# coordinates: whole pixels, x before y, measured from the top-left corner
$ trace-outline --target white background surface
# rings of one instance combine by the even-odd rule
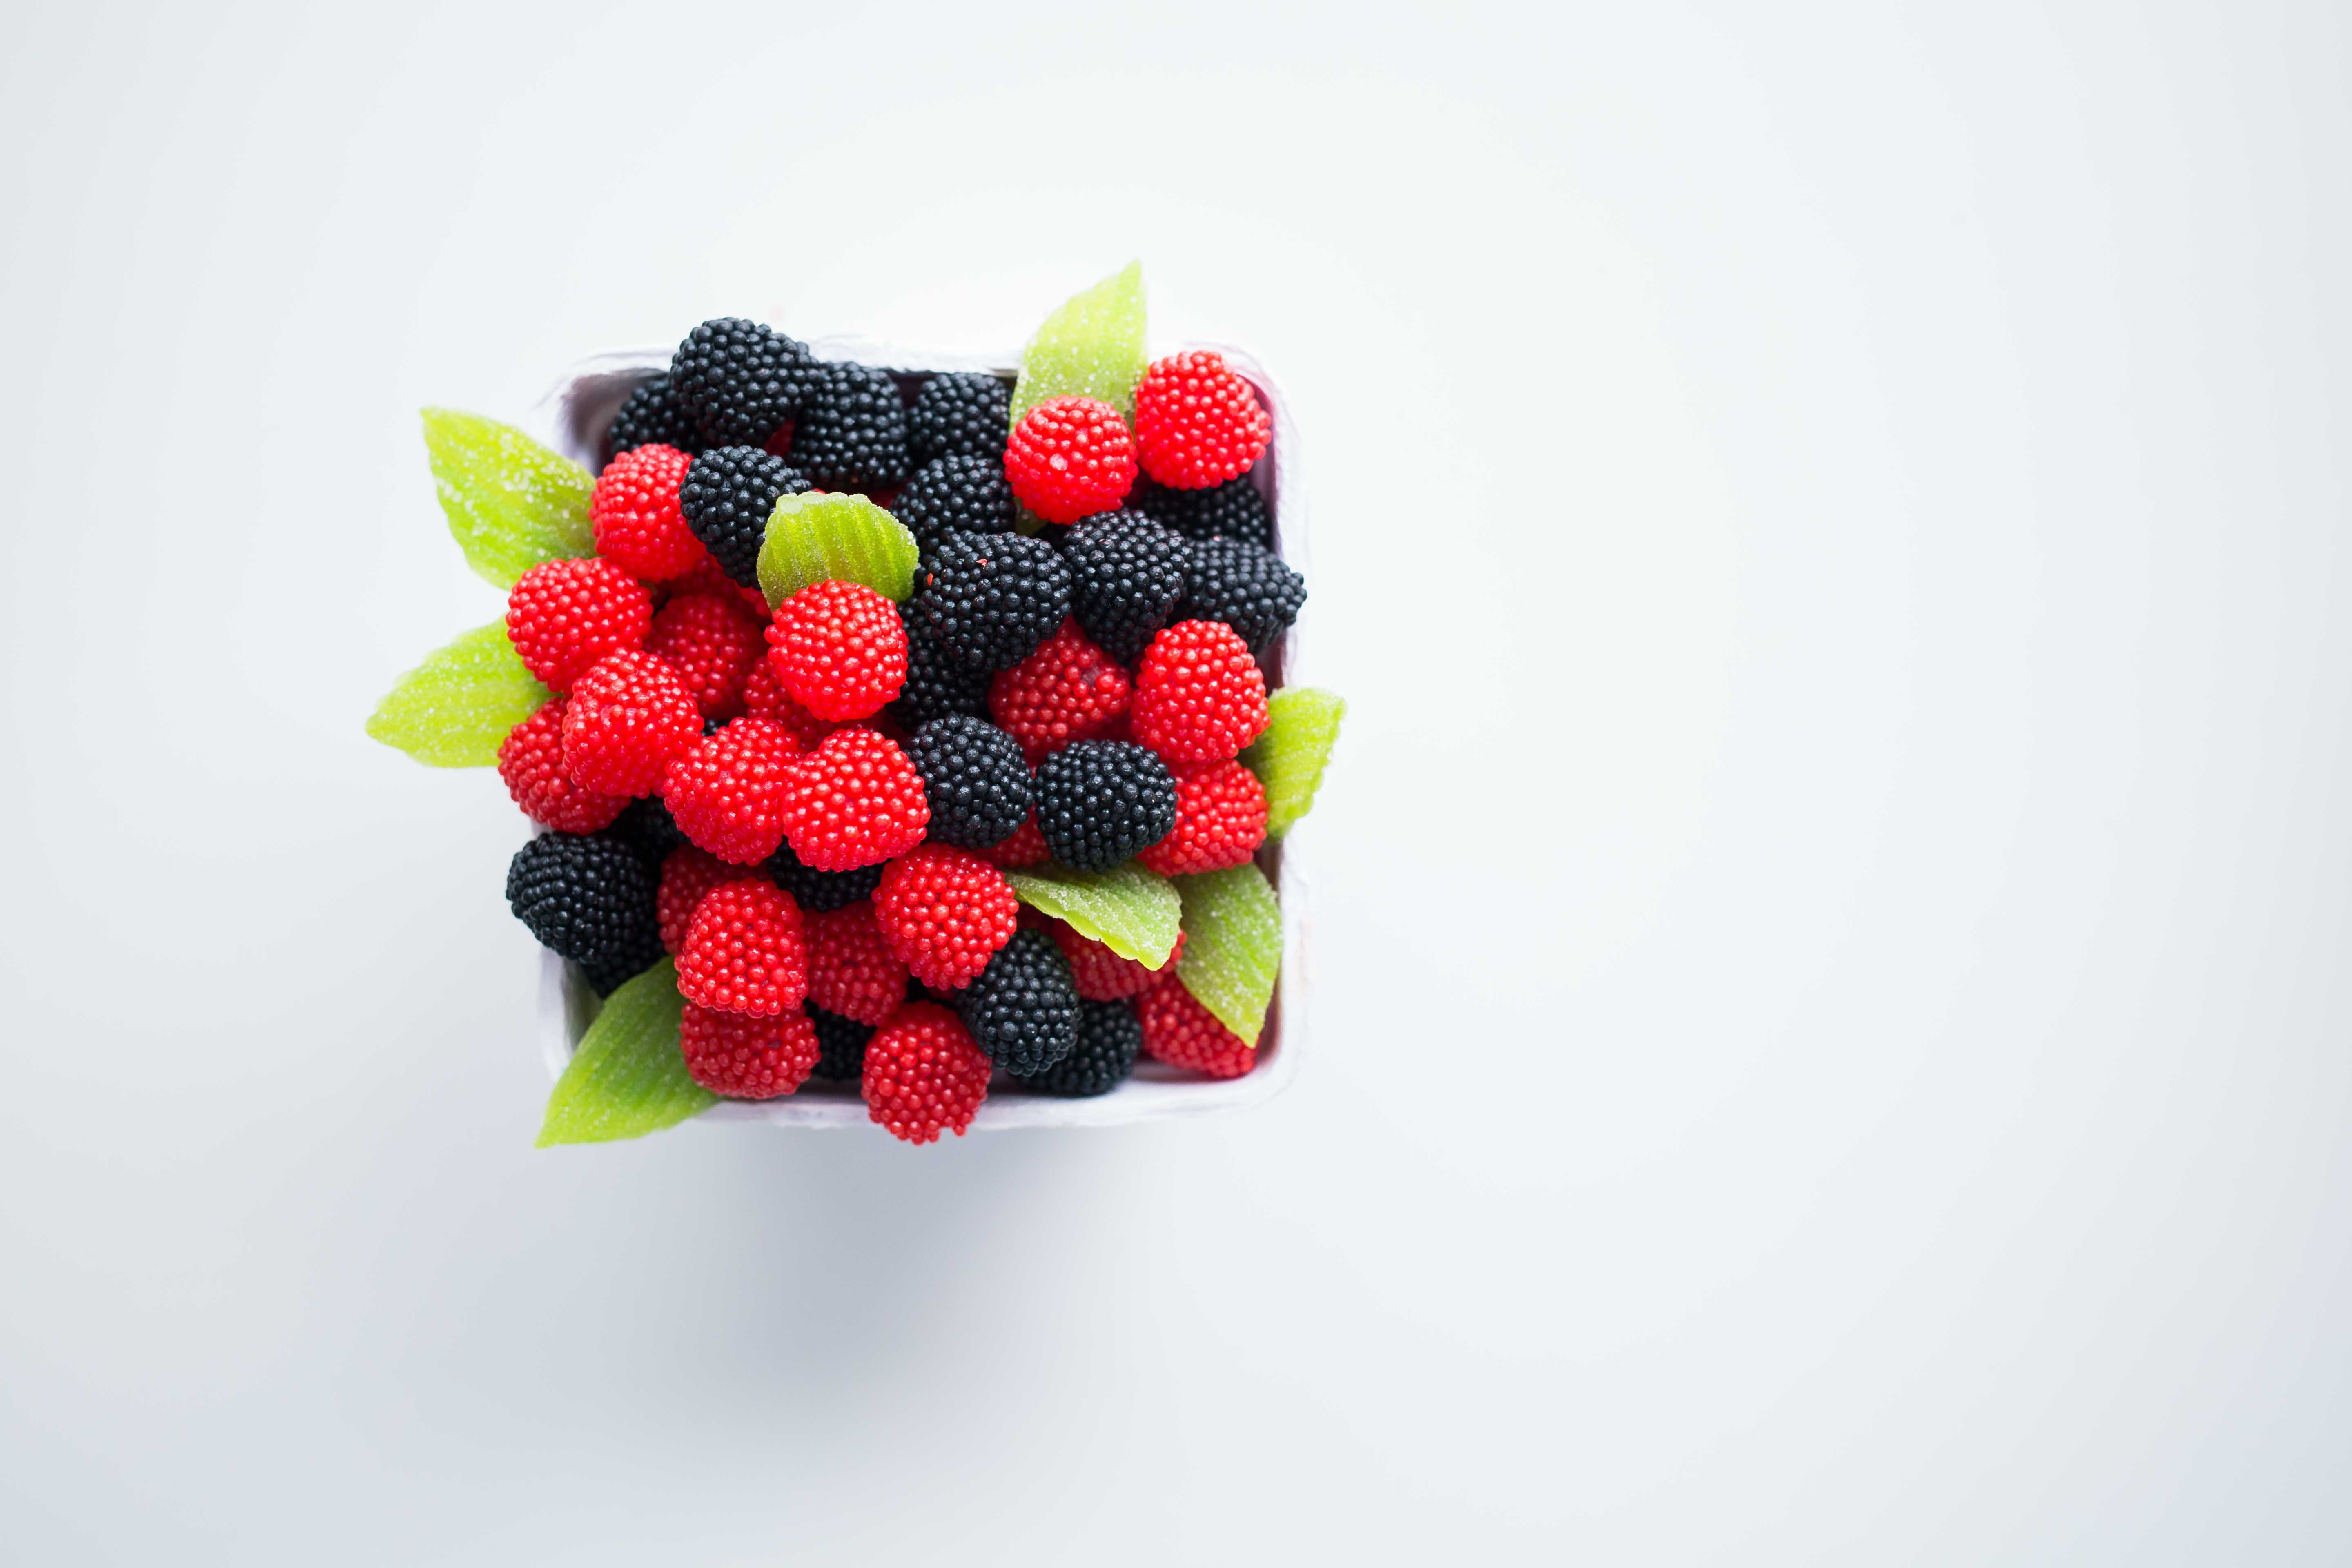
[[[2352,1537],[2352,1163],[2345,572],[2350,58],[2340,9],[1988,6],[1179,7],[65,7],[16,16],[0,68],[0,429],[6,430],[6,1004],[0,1021],[0,1558],[39,1563],[1445,1561],[2322,1563]],[[498,891],[520,824],[492,776],[427,773],[361,736],[374,697],[425,650],[499,609],[440,531],[415,420],[426,401],[516,417],[580,350],[676,337],[706,314],[992,347],[1133,254],[1145,257],[1159,330],[1255,344],[1298,399],[1317,510],[1314,677],[1354,700],[1323,806],[1319,1050],[1291,1094],[1244,1119],[901,1148],[877,1136],[696,1127],[633,1146],[537,1153],[530,946]]]

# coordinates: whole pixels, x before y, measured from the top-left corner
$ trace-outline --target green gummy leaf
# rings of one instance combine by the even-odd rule
[[[1144,348],[1146,310],[1140,261],[1069,300],[1048,317],[1024,352],[1011,409],[1013,424],[1039,402],[1059,395],[1087,395],[1112,405],[1132,424],[1134,389],[1148,365]]]
[[[870,587],[894,600],[904,601],[910,592],[919,550],[911,533],[885,510],[859,494],[803,494],[781,497],[771,515],[757,563],[757,577],[772,608],[812,584],[831,580],[856,582]]]
[[[1275,692],[1268,699],[1269,721],[1266,729],[1240,758],[1257,775],[1265,788],[1268,804],[1267,839],[1278,840],[1310,810],[1346,710],[1345,700],[1333,692],[1312,688],[1287,687]]]
[[[474,571],[502,588],[510,588],[530,568],[551,560],[585,556],[594,552],[590,509],[594,481],[588,470],[510,426],[478,416],[428,407],[422,414],[430,465],[451,531]]]
[[[1078,872],[1054,864],[1004,872],[1021,900],[1067,923],[1081,934],[1103,942],[1119,955],[1156,969],[1165,964],[1180,931],[1181,907],[1178,894],[1168,879],[1129,861],[1102,872]]]
[[[1175,879],[1181,900],[1185,948],[1178,968],[1179,979],[1198,1001],[1240,1038],[1255,1043],[1260,1033],[1279,970],[1283,942],[1280,908],[1273,888],[1254,863]]]
[[[551,1094],[537,1146],[614,1141],[638,1137],[687,1121],[717,1102],[717,1097],[695,1083],[688,1073],[679,1046],[683,999],[677,987],[675,962],[667,959],[616,988],[589,1026],[567,1068]]]
[[[383,698],[365,725],[368,735],[434,767],[492,766],[506,735],[551,698],[551,691],[533,677],[514,651],[502,621],[470,631],[427,657]]]

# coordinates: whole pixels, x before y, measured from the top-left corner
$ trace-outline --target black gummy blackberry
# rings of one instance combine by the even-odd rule
[[[1013,528],[1013,498],[1000,460],[964,456],[940,457],[919,468],[890,509],[925,550],[936,546],[948,532],[1002,533]]]
[[[1232,626],[1254,653],[1263,651],[1293,623],[1307,594],[1303,578],[1265,549],[1238,540],[1217,538],[1188,542],[1184,597],[1176,613],[1177,618],[1218,621]]]
[[[657,924],[649,920],[633,931],[628,942],[611,957],[582,963],[583,971],[596,996],[607,997],[625,982],[650,968],[666,955]]]
[[[1031,774],[1018,743],[1004,731],[977,717],[953,715],[926,723],[913,734],[905,750],[921,778],[929,812],[929,838],[971,848],[988,847],[1007,839],[1026,820],[1033,803]]]
[[[1067,568],[1052,546],[1017,533],[989,535],[950,533],[926,553],[916,575],[918,604],[938,640],[952,656],[979,669],[996,670],[1017,665],[1058,627],[1070,611],[1070,581]]]
[[[856,1081],[861,1079],[866,1044],[875,1031],[874,1027],[828,1012],[806,1003],[803,1009],[814,1026],[820,1047],[820,1056],[812,1075],[824,1079]]]
[[[606,433],[603,448],[605,460],[643,445],[656,444],[667,445],[692,454],[700,446],[698,424],[677,405],[670,390],[670,378],[664,374],[639,384],[622,404]]]
[[[908,416],[910,453],[918,464],[944,456],[974,456],[1001,465],[1008,437],[1011,388],[994,375],[980,373],[948,373],[936,375],[919,391]]]
[[[838,872],[819,870],[802,864],[786,842],[763,865],[764,871],[806,911],[822,912],[837,910],[873,895],[885,868],[881,865]]]
[[[836,491],[887,489],[906,483],[910,467],[907,446],[906,411],[892,376],[883,369],[849,363],[825,363],[798,420],[790,447],[793,462],[809,475],[818,488]]]
[[[506,891],[510,909],[544,946],[583,965],[624,959],[654,915],[656,880],[628,845],[600,837],[550,833],[528,841],[510,861]]]
[[[1086,634],[1115,658],[1132,664],[1168,619],[1185,589],[1187,541],[1142,512],[1123,510],[1085,518],[1069,531],[1062,553],[1071,575],[1073,612]]]
[[[1107,870],[1158,842],[1174,827],[1178,791],[1165,763],[1149,749],[1127,742],[1087,742],[1072,744],[1045,759],[1035,776],[1039,828],[1055,859],[1076,870]]]
[[[737,317],[702,321],[680,344],[671,362],[670,393],[678,408],[696,424],[700,447],[761,446],[805,405],[817,376],[818,365],[804,345],[761,324]]]
[[[951,655],[940,644],[927,617],[908,602],[897,606],[907,636],[908,673],[898,698],[887,706],[892,718],[910,731],[937,719],[958,713],[987,718],[991,672],[970,666]]]
[[[668,853],[688,842],[658,795],[634,799],[601,835],[631,847],[656,880]]]
[[[1014,1075],[1041,1075],[1066,1058],[1076,1041],[1080,1005],[1068,961],[1051,938],[1034,931],[1017,931],[1009,942],[992,956],[985,969],[954,996],[954,1007],[981,1050]]]
[[[723,446],[700,454],[689,467],[680,490],[680,508],[685,521],[731,579],[747,586],[757,586],[756,564],[770,516],[779,498],[814,489],[808,476],[774,456],[752,446]]]
[[[1139,510],[1192,539],[1233,538],[1270,549],[1274,546],[1273,521],[1265,503],[1246,474],[1217,486],[1197,490],[1175,490],[1140,475],[1126,505],[1131,510]]]
[[[1082,1001],[1076,1041],[1070,1052],[1058,1063],[1039,1074],[1017,1079],[1022,1087],[1035,1092],[1071,1098],[1092,1097],[1107,1093],[1131,1074],[1144,1040],[1141,1024],[1126,1001]]]

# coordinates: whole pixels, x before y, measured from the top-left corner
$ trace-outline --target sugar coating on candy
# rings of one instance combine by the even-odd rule
[[[1247,475],[1204,489],[1180,490],[1162,486],[1146,476],[1140,477],[1126,505],[1192,539],[1226,537],[1272,549],[1275,543],[1273,521],[1268,506]]]
[[[782,725],[764,719],[743,718],[726,724],[673,762],[665,775],[662,796],[678,827],[693,844],[739,867],[761,864],[775,853],[783,837],[787,805],[801,752],[795,741]]]
[[[845,871],[887,860],[920,842],[929,817],[919,774],[899,746],[873,731],[849,728],[827,736],[799,765],[786,809],[786,835],[796,858],[806,867],[824,871]]]
[[[1181,764],[1173,769],[1178,794],[1176,821],[1167,836],[1137,857],[1147,868],[1169,877],[1204,873],[1248,863],[1266,836],[1267,805],[1265,790],[1256,775],[1236,760],[1223,763]]]
[[[681,1011],[679,1044],[688,1072],[696,1083],[721,1097],[755,1100],[792,1094],[809,1076],[820,1058],[821,1045],[809,1018],[799,1010],[758,1016],[710,1009],[688,1001]]]
[[[511,426],[477,416],[430,407],[422,412],[429,462],[450,531],[473,570],[505,591],[532,566],[559,558],[587,556],[594,548],[590,510],[593,479],[583,466],[556,453]]]
[[[501,621],[464,633],[405,674],[381,700],[364,727],[369,736],[433,767],[473,767],[491,764],[513,728],[546,703],[551,693],[521,664]],[[978,676],[984,695],[985,675]]]
[[[580,963],[580,967],[593,992],[599,997],[608,996],[621,985],[659,963],[665,955],[656,925],[649,915],[632,919],[627,938],[614,951]]]
[[[933,721],[919,729],[905,748],[922,779],[930,815],[928,835],[930,839],[976,849],[999,843],[1012,835],[1031,815],[1034,802],[1030,770],[1018,743],[1003,731],[981,719],[957,715]]]
[[[1335,693],[1313,688],[1286,687],[1269,695],[1267,728],[1244,752],[1240,760],[1255,773],[1265,786],[1268,805],[1267,837],[1278,840],[1311,809],[1346,710],[1346,703]]]
[[[689,468],[680,489],[680,509],[688,526],[733,583],[756,587],[759,584],[758,566],[771,516],[781,498],[807,491],[813,485],[807,475],[763,449],[750,446],[727,446],[703,451]]]
[[[677,956],[680,992],[692,1003],[723,1011],[766,1016],[800,1007],[806,993],[806,957],[802,912],[789,897],[765,878],[754,876],[726,882],[706,893],[696,911]]]
[[[805,492],[782,496],[769,513],[757,555],[757,580],[768,605],[777,606],[812,584],[829,580],[860,584],[896,602],[908,596],[920,553],[914,535],[895,516],[861,494]]]
[[[562,721],[563,766],[586,789],[633,796],[654,792],[671,762],[693,746],[703,733],[702,718],[690,694],[667,664],[654,655],[632,649],[609,655],[577,679]]]
[[[677,347],[670,364],[669,389],[676,405],[696,423],[703,447],[761,447],[803,408],[819,375],[817,363],[803,344],[760,323],[739,318],[722,318],[700,322]]]
[[[989,457],[950,456],[935,458],[919,468],[890,509],[923,548],[932,548],[950,532],[993,533],[1010,531],[1014,525],[1013,500],[1000,453]]]
[[[607,468],[618,457],[650,445],[664,445],[688,455],[699,446],[699,432],[695,421],[680,408],[671,392],[670,377],[667,374],[655,375],[634,389],[618,408],[603,441],[603,451]],[[599,551],[604,552],[600,538]]]
[[[926,464],[943,457],[971,457],[1000,463],[1009,427],[1012,389],[995,375],[983,373],[944,373],[934,376],[919,390],[907,416],[910,455],[917,464]]]
[[[1197,349],[1153,362],[1135,388],[1135,441],[1140,466],[1154,480],[1175,489],[1196,489],[1226,482],[1248,471],[1272,437],[1272,420],[1245,379],[1229,368],[1217,352]]]
[[[511,910],[542,945],[574,962],[585,963],[622,954],[653,917],[653,881],[637,858],[625,846],[598,837],[551,832],[528,841],[511,859],[505,889]]]
[[[951,1011],[933,1002],[908,1003],[867,1040],[862,1069],[862,1089],[871,1120],[902,1141],[918,1143],[934,1142],[944,1130],[962,1136],[985,1098],[992,1063],[973,1043],[964,1025]]]
[[[1010,1072],[1021,1076],[1041,1072],[1059,1062],[1076,1042],[1080,1004],[1067,961],[1049,939],[1034,931],[1019,931],[955,996],[954,1005],[977,1047]]]
[[[698,847],[687,845],[672,850],[661,864],[656,903],[657,927],[663,948],[674,957],[680,950],[701,900],[714,888],[743,877],[742,868],[730,865]]]
[[[1186,946],[1178,973],[1192,998],[1241,1038],[1255,1042],[1263,1027],[1279,974],[1284,941],[1280,903],[1269,882],[1254,864],[1245,863],[1221,870],[1186,876],[1173,881],[1181,901]]]
[[[1021,1087],[1030,1091],[1068,1098],[1096,1097],[1108,1092],[1130,1075],[1142,1046],[1142,1028],[1131,1007],[1120,1001],[1081,1000],[1075,1042],[1064,1058],[1041,1073],[1016,1079]]]
[[[1158,1061],[1219,1079],[1245,1076],[1255,1065],[1256,1053],[1253,1046],[1229,1030],[1186,990],[1181,979],[1171,977],[1140,994],[1132,1004],[1142,1031],[1142,1050]]]
[[[509,593],[505,624],[517,653],[532,675],[558,693],[567,691],[579,676],[608,654],[642,646],[653,619],[652,597],[645,586],[612,563],[588,558],[549,562],[526,571]]]
[[[816,1034],[821,1052],[812,1076],[835,1081],[862,1079],[866,1047],[876,1027],[832,1014],[810,1003],[803,1009]]]
[[[1069,961],[1079,996],[1097,1003],[1134,997],[1172,973],[1182,952],[1185,939],[1181,931],[1169,956],[1157,967],[1118,954],[1102,942],[1085,936],[1060,920],[1043,917],[1045,931]]]
[[[952,655],[940,643],[927,617],[910,603],[897,606],[908,638],[908,676],[898,699],[889,705],[889,715],[911,731],[929,721],[956,713],[986,718],[992,673],[973,667]]]
[[[1174,825],[1178,795],[1165,762],[1145,747],[1125,742],[1084,741],[1046,757],[1035,774],[1039,828],[1055,859],[1076,871],[1103,871],[1126,860],[1163,838]]]
[[[1014,833],[1000,843],[982,847],[976,851],[992,864],[1003,868],[1013,868],[1035,866],[1050,858],[1050,853],[1037,824],[1036,813],[1034,808]]]
[[[497,769],[515,802],[532,821],[563,833],[586,834],[601,830],[614,821],[629,803],[627,796],[584,790],[562,769],[562,726],[565,700],[557,698],[514,728],[499,749]]]
[[[693,460],[688,453],[668,444],[640,446],[612,459],[597,479],[590,508],[598,554],[641,580],[651,584],[676,580],[713,561],[707,549],[688,526],[680,506],[681,488]]]
[[[1122,510],[1085,518],[1072,529],[1062,548],[1071,578],[1074,616],[1087,637],[1118,659],[1132,662],[1170,618],[1185,590],[1187,553],[1184,537],[1140,511]]]
[[[1116,408],[1092,397],[1066,396],[1047,399],[1025,414],[1014,426],[1005,450],[1003,468],[1016,500],[1047,522],[1069,524],[1091,514],[1116,510],[1129,492],[1137,475],[1135,448],[1128,427]]]
[[[765,868],[772,879],[793,897],[805,912],[830,911],[871,897],[885,868],[880,863],[837,872],[814,869],[800,862],[786,843],[769,859]]]
[[[1079,631],[1075,620],[1066,622],[1022,663],[995,676],[989,689],[989,710],[998,725],[1016,742],[1032,766],[1073,742],[1113,736],[1129,711],[1133,687],[1126,669]]]
[[[1037,403],[1061,395],[1084,395],[1109,403],[1124,419],[1133,414],[1132,392],[1146,368],[1145,338],[1146,301],[1139,261],[1071,298],[1051,313],[1024,350],[1010,416],[1016,421]]]
[[[883,1023],[904,1000],[909,972],[884,941],[870,900],[859,900],[835,910],[806,913],[805,927],[808,947],[808,1005],[870,1026]]]
[[[1017,925],[1019,901],[1001,870],[972,852],[942,845],[926,844],[893,861],[885,870],[872,900],[877,925],[887,947],[924,985],[951,991],[968,984],[1011,938]]]
[[[1174,763],[1230,760],[1267,727],[1267,700],[1264,679],[1248,647],[1232,628],[1220,623],[1190,619],[1159,632],[1139,664],[1129,714],[1134,738]]]
[[[874,589],[851,582],[827,581],[801,589],[779,606],[766,632],[772,664],[790,694],[817,719],[843,722],[869,717],[899,694],[908,675],[908,643],[895,604]]]
[[[1266,550],[1242,541],[1219,538],[1187,542],[1183,600],[1175,612],[1179,618],[1221,622],[1233,628],[1253,652],[1262,651],[1292,625],[1307,595],[1303,578]]]
[[[1061,625],[1069,614],[1071,580],[1059,553],[1047,542],[1018,534],[978,535],[956,533],[927,553],[916,576],[915,602],[934,637],[953,657],[972,668],[993,670],[1010,668],[1027,657]]]
[[[705,717],[726,721],[743,712],[743,690],[750,673],[766,651],[762,623],[732,595],[688,594],[673,596],[655,616],[644,646],[676,670]]]

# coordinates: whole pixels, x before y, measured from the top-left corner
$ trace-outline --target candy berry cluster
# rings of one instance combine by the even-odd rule
[[[1259,468],[1275,430],[1260,392],[1213,351],[1143,359],[1139,282],[1129,326],[1071,347],[1065,338],[1109,311],[1057,313],[1013,377],[831,363],[772,327],[737,317],[705,321],[612,413],[593,479],[487,420],[462,428],[500,464],[506,492],[551,495],[533,563],[512,573],[501,640],[467,646],[465,691],[401,731],[403,685],[370,728],[418,755],[488,748],[513,801],[539,829],[508,868],[508,901],[536,939],[576,965],[615,1017],[677,1018],[670,1070],[713,1097],[764,1100],[824,1083],[863,1097],[872,1121],[910,1143],[965,1131],[991,1091],[1088,1097],[1115,1090],[1147,1056],[1175,1076],[1234,1077],[1253,1070],[1273,968],[1236,944],[1233,898],[1273,900],[1259,852],[1311,799],[1328,731],[1305,773],[1269,689],[1306,584],[1279,557]],[[610,1119],[656,1115],[635,1100],[605,1108]],[[617,1021],[607,1050],[645,1049]],[[467,495],[442,475],[454,524]]]

